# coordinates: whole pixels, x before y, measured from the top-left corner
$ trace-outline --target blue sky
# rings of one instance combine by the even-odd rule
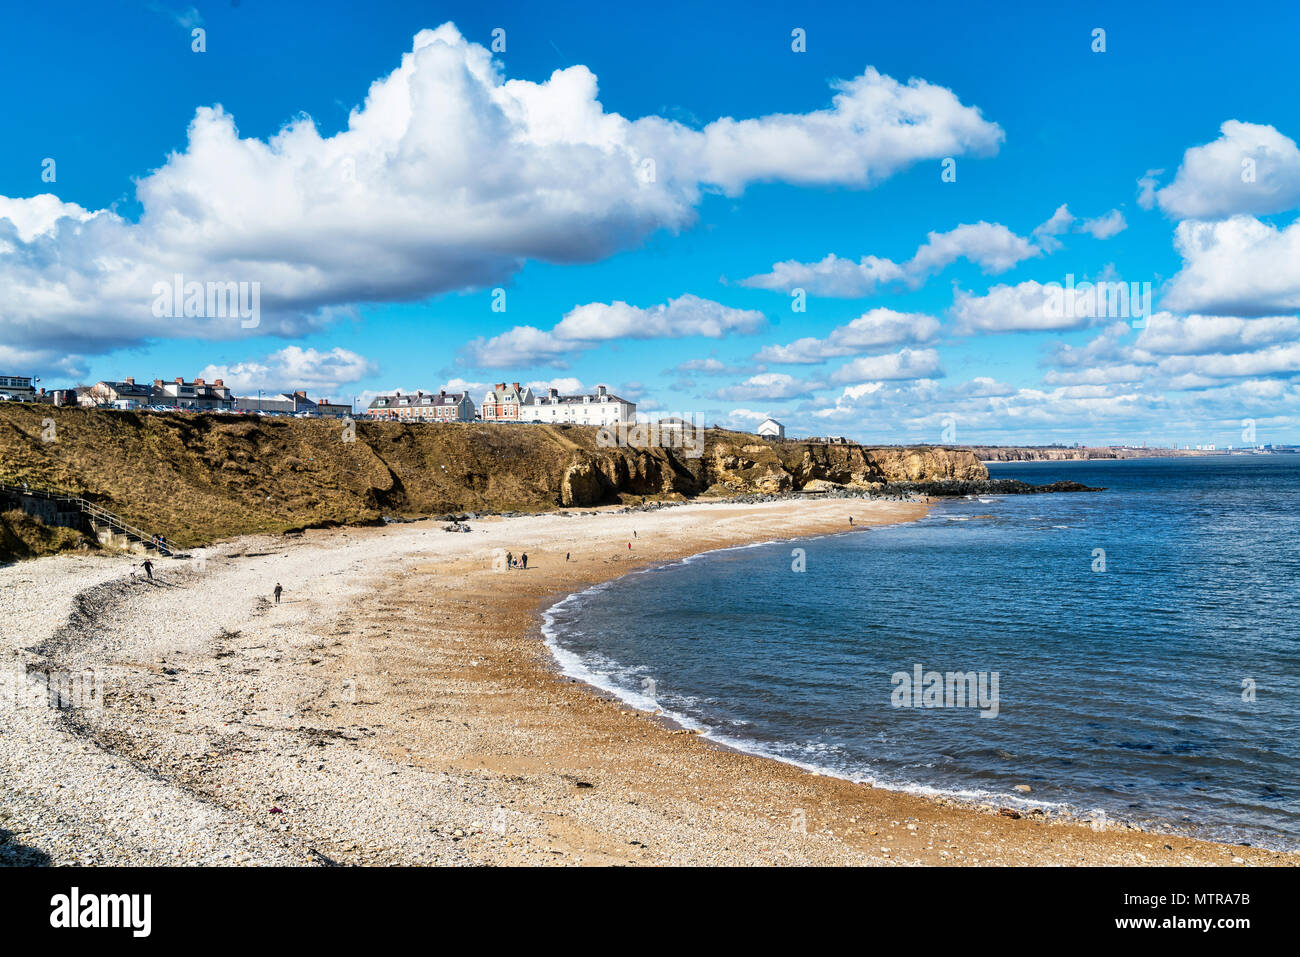
[[[315,3],[308,14],[295,4],[58,4],[8,11],[0,40],[7,147],[0,155],[0,368],[57,385],[124,377],[223,376],[240,391],[302,387],[337,399],[396,389],[481,388],[503,378],[582,390],[604,382],[652,416],[685,413],[744,428],[773,413],[795,434],[846,434],[872,442],[1122,442],[1243,444],[1248,422],[1257,442],[1300,442],[1300,150],[1290,60],[1299,15],[1285,3],[1229,14],[1185,4],[1135,11],[1122,4],[933,4],[871,11],[829,2],[795,14],[775,4],[664,4],[615,10],[592,4]],[[257,283],[261,299],[255,328],[226,317],[157,315],[155,285],[185,281]],[[1108,315],[1085,297],[1052,307],[1051,289],[1073,280],[1152,284],[1151,315]]]

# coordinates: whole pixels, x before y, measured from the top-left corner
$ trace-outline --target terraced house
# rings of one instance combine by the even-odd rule
[[[367,417],[380,420],[439,422],[469,422],[475,419],[475,407],[467,392],[449,393],[441,389],[437,394],[419,391],[414,394],[403,395],[399,392],[375,397],[366,410]]]
[[[225,387],[223,379],[215,379],[212,383],[208,383],[202,378],[197,378],[191,382],[187,382],[180,376],[169,382],[158,379],[154,380],[150,398],[150,404],[195,410],[227,410],[235,408],[235,398],[229,388]]]
[[[132,376],[119,381],[101,381],[79,396],[79,403],[88,406],[131,408],[150,406],[163,406],[191,410],[227,410],[234,408],[235,398],[220,378],[208,383],[200,377],[190,382],[178,377],[171,381],[156,379],[150,384],[137,383]]]
[[[151,387],[145,383],[137,384],[134,378],[129,377],[119,381],[102,380],[83,393],[79,401],[83,405],[104,407],[133,408],[150,405]]]

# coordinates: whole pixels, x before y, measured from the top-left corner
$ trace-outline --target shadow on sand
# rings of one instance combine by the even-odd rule
[[[0,828],[0,866],[48,866],[52,863],[49,855],[38,849],[18,842],[13,832]]]

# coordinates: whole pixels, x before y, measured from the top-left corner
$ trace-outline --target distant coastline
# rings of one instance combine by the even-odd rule
[[[969,446],[970,451],[984,464],[1003,462],[1104,460],[1245,455],[1296,454],[1297,450],[1289,448],[1266,449],[1178,449],[1154,447],[1107,446],[1093,447],[1042,446]]]

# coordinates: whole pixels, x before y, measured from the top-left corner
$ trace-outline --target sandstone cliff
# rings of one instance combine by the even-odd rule
[[[185,547],[238,534],[322,525],[378,521],[383,515],[434,515],[452,512],[529,511],[640,500],[875,486],[886,482],[986,478],[987,470],[970,451],[933,448],[870,448],[767,441],[748,434],[711,429],[697,458],[672,448],[603,447],[594,428],[578,426],[411,425],[327,420],[66,409],[6,403],[0,406],[0,481],[72,490]]]

